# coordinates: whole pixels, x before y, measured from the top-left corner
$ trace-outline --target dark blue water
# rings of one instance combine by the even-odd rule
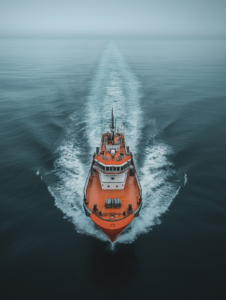
[[[224,299],[226,295],[225,285],[226,217],[226,151],[225,129],[226,125],[226,41],[153,41],[51,40],[0,40],[0,162],[0,227],[1,299],[125,299]],[[82,206],[82,193],[94,150],[100,141],[100,134],[108,128],[110,112],[113,106],[118,126],[122,130],[125,121],[126,141],[133,152],[143,191],[143,207],[141,213],[112,246],[105,237],[84,214]]]

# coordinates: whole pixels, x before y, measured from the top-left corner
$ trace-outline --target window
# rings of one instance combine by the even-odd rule
[[[113,167],[113,170],[116,171],[116,167]]]
[[[120,171],[120,167],[117,167],[117,171]]]
[[[109,171],[109,167],[106,167],[106,171]]]
[[[112,167],[110,167],[110,171],[112,171]]]

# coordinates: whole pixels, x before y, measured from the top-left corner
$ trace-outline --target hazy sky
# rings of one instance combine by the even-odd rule
[[[82,1],[70,0],[0,0],[0,37],[109,37],[130,37],[134,38],[151,37],[157,38],[172,37],[217,37],[226,37],[226,0],[153,0],[84,0]]]

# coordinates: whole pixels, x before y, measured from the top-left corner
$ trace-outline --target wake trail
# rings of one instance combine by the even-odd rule
[[[140,234],[147,233],[155,225],[160,223],[160,217],[168,210],[169,206],[178,193],[180,188],[174,179],[176,172],[172,163],[167,159],[167,155],[172,154],[172,149],[162,142],[155,142],[154,137],[149,137],[149,142],[141,152],[139,148],[139,140],[141,136],[143,114],[140,107],[141,86],[139,81],[126,62],[117,48],[114,43],[109,43],[106,47],[96,70],[95,75],[90,87],[90,91],[85,104],[85,110],[82,112],[77,110],[70,116],[71,122],[64,139],[56,151],[59,157],[55,162],[53,172],[58,178],[57,182],[48,187],[49,190],[55,199],[55,204],[74,225],[78,233],[82,234],[91,235],[103,241],[108,241],[107,237],[96,227],[90,219],[85,216],[83,209],[83,190],[86,178],[91,164],[92,156],[96,146],[99,146],[102,132],[109,130],[109,126],[112,106],[117,117],[117,127],[123,132],[123,128],[122,121],[125,125],[126,131],[125,136],[127,144],[133,153],[139,153],[142,162],[140,170],[137,166],[136,159],[134,157],[143,192],[143,205],[140,214],[118,238],[116,242],[125,243],[132,243]],[[86,153],[85,159],[83,153]]]
[[[187,181],[187,174],[184,174],[184,187],[186,185]]]

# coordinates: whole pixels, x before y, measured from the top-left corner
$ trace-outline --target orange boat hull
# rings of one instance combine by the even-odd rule
[[[134,214],[132,214],[125,218],[121,220],[115,221],[106,221],[100,218],[93,214],[90,214],[90,217],[92,221],[96,224],[96,226],[106,234],[112,243],[113,243],[124,229],[132,222],[134,218]]]
[[[96,147],[96,151],[93,155],[90,171],[89,172],[85,183],[83,203],[86,216],[89,217],[102,232],[106,234],[110,241],[113,243],[126,227],[133,221],[134,217],[138,217],[142,203],[142,192],[131,151],[129,151],[129,146],[126,146],[124,134],[119,132],[119,129],[116,130],[116,124],[113,113],[113,107],[112,109],[111,126],[110,124],[111,133],[107,132],[102,134],[101,143],[100,147]]]

